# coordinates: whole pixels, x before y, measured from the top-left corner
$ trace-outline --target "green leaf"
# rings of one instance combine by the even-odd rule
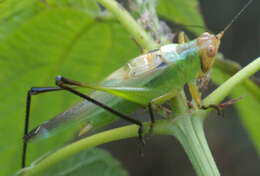
[[[96,83],[127,61],[137,55],[138,50],[136,46],[124,29],[118,23],[112,22],[96,21],[93,15],[87,13],[81,9],[74,6],[67,7],[66,5],[50,8],[46,6],[28,18],[12,15],[9,16],[11,22],[1,22],[1,28],[6,30],[5,36],[0,39],[0,65],[1,71],[0,80],[1,84],[0,103],[0,127],[1,131],[0,135],[1,139],[0,144],[0,175],[8,175],[20,168],[25,105],[26,92],[33,86],[54,86],[54,78],[58,75],[63,75],[73,79],[91,83]],[[57,92],[48,94],[36,96],[32,98],[31,119],[30,127],[33,128],[44,121],[53,117],[81,99],[69,94],[65,92]],[[51,140],[46,140],[33,144],[29,144],[28,157],[29,162],[34,160],[44,153],[54,148],[61,146],[67,139],[75,134],[68,132]]]
[[[31,0],[10,0],[6,1],[3,1],[0,5],[1,10],[0,17],[0,40],[5,38],[6,37],[15,30],[22,24],[41,12],[42,12],[42,10],[58,8],[65,7],[67,7],[84,12],[90,15],[96,16],[98,15],[100,10],[95,0],[79,0],[75,1],[71,0],[37,0],[39,1]]]
[[[93,148],[79,153],[57,164],[45,171],[43,175],[46,176],[74,176],[72,175],[81,176],[91,175],[96,176],[126,176],[128,175],[126,171],[122,167],[122,166],[119,161],[118,161],[109,153],[101,149],[95,148]]]
[[[251,81],[250,80],[246,80],[243,84],[237,87],[232,91],[231,96],[233,98],[243,97],[242,98],[242,99],[236,103],[235,102],[235,106],[240,115],[240,118],[243,124],[247,130],[251,138],[257,149],[259,154],[260,154],[260,142],[259,138],[260,130],[259,125],[260,127],[260,119],[258,118],[260,113],[260,88]],[[231,77],[231,75],[223,70],[224,69],[220,70],[220,69],[216,67],[213,70],[212,78],[214,82],[215,83],[219,85],[223,83],[226,80]]]
[[[72,0],[46,0],[46,5],[52,7],[52,8],[57,7],[68,7],[79,10],[86,13],[90,15],[96,16],[99,15],[100,9],[96,1],[97,0],[76,0],[78,1]]]
[[[193,25],[200,26],[203,28],[196,28],[188,27],[186,28],[198,35],[205,31],[205,25],[199,9],[199,4],[197,0],[159,0],[158,11],[159,15],[162,17],[181,25],[188,25],[186,26]]]
[[[11,33],[20,25],[26,20],[28,20],[35,15],[41,11],[41,6],[42,8],[40,1],[28,0],[9,0],[7,1],[3,1],[0,5],[1,10],[0,17],[0,40],[5,38]]]

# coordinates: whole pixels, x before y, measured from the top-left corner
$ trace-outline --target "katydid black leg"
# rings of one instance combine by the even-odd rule
[[[104,104],[74,89],[69,86],[69,85],[76,86],[82,86],[83,84],[79,82],[72,80],[59,76],[57,76],[56,79],[56,85],[63,89],[84,99],[104,109],[121,118],[127,121],[135,124],[139,126],[138,132],[139,138],[139,139],[143,145],[145,142],[143,136],[143,124],[139,121],[128,116],[115,110]]]
[[[148,109],[151,122],[149,131],[149,135],[151,135],[153,131],[154,124],[155,122],[154,115],[152,107],[152,105],[150,102],[148,105]]]
[[[32,95],[36,95],[42,93],[56,91],[63,90],[59,87],[33,87],[27,92],[26,105],[26,110],[24,126],[24,138],[27,135],[29,127],[30,110],[31,104],[31,97]],[[22,161],[22,167],[23,169],[26,165],[26,157],[27,145],[27,141],[25,140],[23,140]]]
[[[152,103],[149,103],[148,106],[148,108],[150,120],[151,121],[148,135],[147,139],[148,139],[150,138],[152,134],[155,121],[154,116],[153,110],[152,107]],[[141,156],[145,156],[144,155],[143,151],[144,145],[141,145],[139,149],[139,153]],[[144,144],[143,142],[142,144]]]

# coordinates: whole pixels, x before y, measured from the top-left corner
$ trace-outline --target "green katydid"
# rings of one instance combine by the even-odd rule
[[[28,91],[25,123],[22,167],[25,167],[25,159],[27,142],[35,138],[45,137],[53,134],[54,131],[82,123],[87,124],[88,127],[92,126],[96,126],[97,119],[99,119],[99,125],[102,125],[102,117],[105,123],[108,119],[113,120],[115,115],[135,124],[139,126],[139,138],[143,141],[143,126],[140,121],[133,119],[126,115],[137,110],[138,108],[148,106],[152,123],[154,122],[152,108],[152,104],[160,104],[176,96],[183,88],[185,84],[188,84],[189,90],[197,108],[202,107],[200,93],[196,84],[196,80],[207,75],[214,64],[215,57],[218,52],[220,41],[224,33],[251,2],[250,0],[224,30],[216,35],[205,32],[196,39],[186,43],[182,40],[180,44],[168,44],[133,59],[110,75],[98,85],[87,84],[72,80],[59,76],[55,79],[57,87],[34,87]],[[65,90],[86,99],[68,110],[28,132],[29,116],[30,110],[31,96],[40,93]],[[75,88],[82,87],[97,90],[89,96],[82,94]],[[126,109],[125,114],[119,112],[122,108]],[[82,132],[86,131],[85,127]]]

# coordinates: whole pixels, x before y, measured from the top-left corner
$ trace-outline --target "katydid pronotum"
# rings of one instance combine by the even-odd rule
[[[56,87],[34,87],[29,90],[27,96],[26,113],[24,135],[23,153],[22,160],[22,167],[26,166],[26,158],[27,142],[35,138],[45,137],[51,135],[55,130],[70,126],[71,124],[84,123],[88,126],[95,125],[95,119],[105,117],[117,116],[123,119],[139,126],[138,134],[141,142],[144,143],[143,134],[143,124],[138,120],[131,118],[128,114],[135,111],[141,107],[148,107],[151,121],[151,125],[150,129],[152,129],[154,123],[153,106],[161,104],[179,94],[182,90],[184,85],[188,85],[190,94],[195,103],[193,108],[204,108],[201,102],[201,97],[196,80],[207,76],[215,61],[215,57],[218,52],[220,41],[226,31],[253,0],[250,0],[224,29],[216,35],[206,32],[200,35],[198,38],[191,41],[186,41],[184,36],[180,37],[180,44],[170,44],[164,45],[155,50],[146,53],[131,60],[125,65],[114,72],[98,85],[87,84],[65,78],[61,76],[56,76]],[[32,95],[41,94],[47,92],[53,92],[55,91],[67,91],[84,99],[83,101],[39,126],[28,132],[29,126],[30,107]],[[77,90],[81,87],[96,90],[92,94],[88,96]],[[128,108],[123,114],[119,110],[123,107]],[[81,132],[87,131],[85,127]]]

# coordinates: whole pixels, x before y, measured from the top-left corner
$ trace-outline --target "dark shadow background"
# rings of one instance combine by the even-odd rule
[[[213,114],[206,121],[205,128],[210,147],[214,156],[222,176],[260,176],[260,159],[256,152],[256,150],[251,142],[247,133],[240,122],[238,114],[231,108],[225,109],[225,118],[220,118]],[[144,158],[138,154],[138,141],[135,139],[131,139],[110,143],[103,146],[107,150],[111,151],[113,155],[121,161],[123,165],[129,172],[131,176],[166,176],[170,175],[183,176],[195,176],[195,173],[186,155],[181,147],[175,139],[167,136],[154,137],[148,141],[144,149]],[[221,51],[226,57],[238,62],[243,66],[247,65],[252,60],[259,56],[260,44],[260,0],[255,0],[245,13],[235,23],[229,31],[227,31],[221,45]],[[212,31],[216,33],[222,30],[230,21],[239,10],[246,4],[247,0],[200,0],[201,4],[201,11],[208,27]]]

